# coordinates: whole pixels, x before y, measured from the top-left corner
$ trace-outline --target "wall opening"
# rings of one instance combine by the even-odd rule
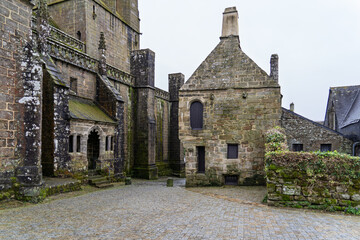
[[[321,152],[324,152],[331,151],[331,146],[332,148],[331,144],[321,144],[320,149]]]
[[[197,149],[197,153],[198,167],[197,172],[200,173],[205,173],[205,147],[203,146],[198,146],[196,147]]]
[[[300,152],[298,151],[303,151],[303,144],[293,144],[292,146],[292,150],[295,151]]]
[[[239,177],[238,175],[226,175],[224,176],[225,178],[225,185],[234,185],[234,186],[238,185],[238,181]]]
[[[96,169],[96,161],[98,160],[99,156],[100,141],[100,137],[97,132],[93,130],[89,135],[87,145],[87,151],[88,165],[88,169],[91,170]]]

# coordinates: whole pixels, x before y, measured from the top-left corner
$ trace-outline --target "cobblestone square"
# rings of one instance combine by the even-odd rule
[[[262,189],[258,188],[253,191],[249,188],[234,187],[216,188],[183,188],[184,180],[175,180],[174,187],[166,187],[166,179],[155,181],[134,180],[132,185],[104,190],[76,197],[54,201],[49,203],[22,208],[0,211],[0,227],[1,239],[149,239],[314,239],[360,239],[360,218],[356,216],[333,214],[314,211],[268,207],[259,203]]]

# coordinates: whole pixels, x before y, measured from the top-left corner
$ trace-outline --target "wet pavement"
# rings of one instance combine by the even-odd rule
[[[354,216],[326,213],[315,211],[269,207],[260,203],[265,192],[264,188],[235,187],[213,188],[184,188],[184,180],[174,180],[174,187],[166,187],[166,178],[158,181],[150,181],[134,180],[132,185],[119,187],[100,191],[76,197],[58,200],[48,203],[22,208],[0,211],[0,239],[148,239],[348,239],[360,239],[360,217]]]

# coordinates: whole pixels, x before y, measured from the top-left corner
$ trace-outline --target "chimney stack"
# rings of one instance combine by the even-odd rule
[[[294,103],[291,103],[290,106],[290,111],[294,112]]]
[[[270,77],[274,78],[272,79],[278,82],[279,76],[278,64],[279,58],[277,54],[273,54],[271,55],[270,66]]]
[[[225,38],[231,36],[239,36],[238,15],[238,11],[237,13],[236,7],[228,7],[230,8],[226,8],[223,14],[223,21],[222,30],[222,34],[221,38]]]

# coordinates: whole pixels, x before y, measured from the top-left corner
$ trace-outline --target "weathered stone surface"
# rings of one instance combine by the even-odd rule
[[[321,144],[331,144],[331,151],[337,150],[337,151],[351,154],[352,141],[348,139],[343,135],[318,123],[314,122],[289,110],[282,108],[281,122],[281,126],[285,129],[287,137],[289,149],[292,150],[293,148],[293,144],[303,144],[303,151],[319,151],[321,147]]]
[[[184,85],[180,88],[179,99],[179,133],[185,152],[187,185],[204,184],[210,184],[211,179],[216,179],[216,184],[225,184],[225,175],[233,175],[238,176],[238,183],[246,185],[265,184],[263,164],[265,139],[264,138],[265,131],[279,124],[281,99],[280,88],[277,82],[256,65],[240,48],[239,38],[235,36],[221,37],[220,42]],[[203,128],[198,130],[192,130],[190,124],[190,107],[193,101],[200,101],[203,106]],[[205,146],[205,175],[208,179],[207,182],[195,180],[202,178],[204,174],[198,173],[197,146]],[[238,148],[237,157],[233,159],[227,159],[228,144],[236,144]]]

